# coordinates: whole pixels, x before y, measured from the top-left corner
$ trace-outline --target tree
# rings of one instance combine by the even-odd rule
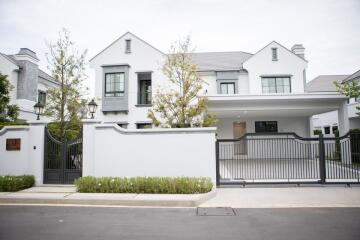
[[[204,82],[197,70],[197,65],[192,62],[192,55],[193,51],[190,46],[190,39],[188,36],[184,41],[180,41],[171,46],[170,53],[166,57],[162,70],[168,81],[169,85],[169,89],[158,89],[153,99],[153,107],[148,113],[148,117],[154,125],[167,128],[205,127],[214,125],[216,122],[216,115],[207,112],[208,97],[204,96],[203,88]]]
[[[359,83],[355,81],[350,81],[352,82],[347,82],[342,84],[340,83],[334,82],[334,83],[336,86],[338,92],[350,98],[359,98],[360,96],[360,87]],[[356,108],[358,112],[356,114],[360,116],[360,106],[357,106]]]
[[[80,53],[76,50],[75,44],[70,39],[70,32],[63,28],[59,33],[59,37],[56,44],[48,43],[49,53],[47,53],[47,57],[49,65],[48,67],[54,80],[59,83],[60,87],[58,88],[49,89],[47,95],[47,104],[45,110],[45,114],[53,119],[56,122],[49,126],[50,131],[58,138],[61,140],[75,138],[78,134],[81,127],[81,119],[86,115],[86,104],[87,100],[84,97],[84,93],[83,80],[87,77],[85,73],[85,58],[87,50]]]
[[[7,75],[4,75],[0,73],[0,122],[16,121],[18,117],[19,113],[18,114],[19,108],[18,106],[14,104],[10,104],[10,95],[9,97],[10,92],[13,88],[13,87],[10,82],[7,78]]]

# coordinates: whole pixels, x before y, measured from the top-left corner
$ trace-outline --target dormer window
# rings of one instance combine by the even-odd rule
[[[277,61],[278,60],[277,49],[278,48],[271,48],[272,52],[272,61]]]
[[[131,39],[126,39],[125,42],[125,53],[131,53]]]

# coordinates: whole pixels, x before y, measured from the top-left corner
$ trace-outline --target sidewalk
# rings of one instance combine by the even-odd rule
[[[107,193],[77,193],[75,186],[60,185],[62,186],[48,186],[34,187],[17,192],[0,192],[0,204],[64,204],[87,205],[110,205],[133,206],[145,206],[168,207],[193,207],[197,206],[213,197],[216,193],[216,191],[204,194],[129,194]]]
[[[127,194],[105,193],[76,193],[75,186],[51,186],[35,187],[21,191],[12,193],[0,192],[0,204],[58,204],[81,205],[108,205],[131,206],[178,207],[221,207],[244,208],[291,208],[314,207],[360,207],[360,186],[345,187],[344,185],[328,186],[318,186],[286,187],[282,186],[264,187],[228,188],[219,188],[207,194]]]
[[[215,197],[201,204],[200,207],[221,207],[244,208],[291,208],[314,207],[360,207],[360,186],[345,187],[344,185],[339,185],[335,186],[315,186],[293,187],[283,187],[279,186],[273,187],[260,187],[232,188],[219,188]]]

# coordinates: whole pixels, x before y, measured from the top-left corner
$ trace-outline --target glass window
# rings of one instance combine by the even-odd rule
[[[140,87],[139,100],[139,104],[151,104],[151,80],[140,80]]]
[[[125,86],[125,74],[123,73],[106,73],[105,76],[105,96],[108,97],[115,97],[124,96]]]
[[[291,91],[290,77],[263,77],[262,80],[262,92],[266,94],[271,93],[290,93]]]
[[[255,132],[258,133],[279,132],[278,131],[277,121],[256,121],[255,124]]]
[[[330,126],[326,126],[328,127],[324,127],[324,133],[326,134],[330,134]]]
[[[38,102],[44,105],[46,104],[46,92],[42,91],[39,90],[38,93]]]
[[[234,82],[230,82],[228,83],[220,83],[220,93],[223,94],[235,94],[235,84]]]

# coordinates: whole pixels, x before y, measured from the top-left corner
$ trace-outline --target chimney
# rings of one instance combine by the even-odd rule
[[[37,100],[37,96],[38,74],[38,64],[39,60],[37,57],[35,52],[27,48],[21,48],[19,52],[13,57],[17,60],[20,70],[18,77],[17,88],[17,99],[25,99],[36,102]]]
[[[291,49],[292,52],[302,58],[305,59],[305,49],[302,44],[295,44]]]

